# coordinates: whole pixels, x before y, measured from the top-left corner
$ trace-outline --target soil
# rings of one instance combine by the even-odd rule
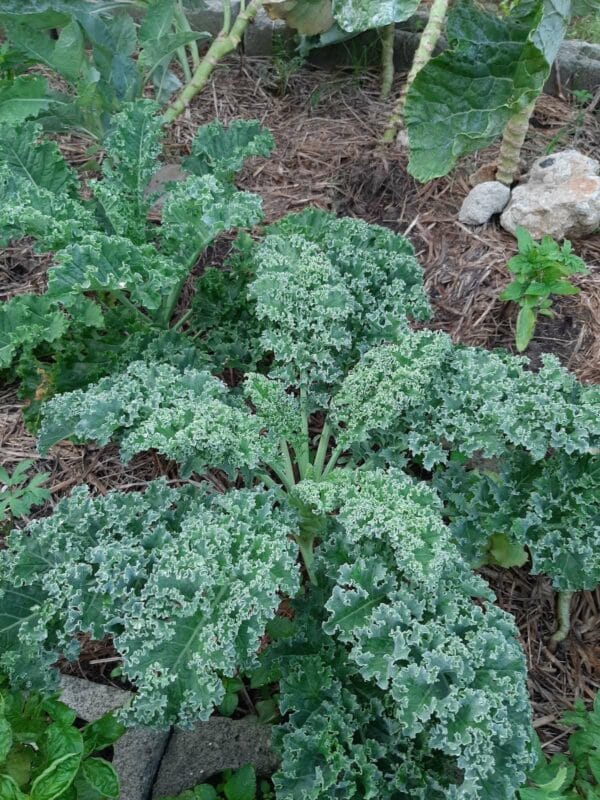
[[[436,314],[431,327],[449,332],[456,341],[489,348],[504,347],[514,352],[515,307],[497,299],[510,277],[505,265],[516,250],[515,239],[499,227],[497,220],[472,230],[457,222],[457,212],[471,185],[469,176],[484,174],[497,155],[496,146],[464,159],[451,175],[420,186],[406,173],[406,154],[397,148],[382,149],[378,144],[390,105],[379,100],[377,77],[366,74],[333,74],[304,70],[289,78],[286,94],[281,97],[276,75],[267,59],[233,59],[217,71],[210,85],[169,131],[165,161],[175,161],[186,152],[197,126],[217,117],[226,123],[237,118],[257,118],[273,132],[278,147],[270,160],[254,160],[240,176],[239,186],[262,195],[267,221],[312,205],[387,226],[411,238],[425,272],[426,287]],[[564,748],[567,731],[557,720],[577,696],[591,702],[600,684],[600,590],[579,593],[574,601],[572,633],[555,653],[547,645],[554,625],[554,596],[547,579],[531,577],[525,569],[501,570],[485,569],[501,606],[515,615],[529,665],[529,682],[536,727],[548,753]],[[23,458],[36,458],[40,470],[50,471],[53,502],[84,481],[101,493],[111,489],[140,489],[151,479],[164,474],[174,485],[180,482],[174,465],[149,452],[123,466],[115,449],[59,443],[45,460],[37,456],[34,439],[23,428],[14,386],[0,391],[0,463],[10,465]],[[591,274],[574,278],[582,293],[555,301],[556,318],[541,320],[527,353],[536,367],[543,353],[552,352],[584,382],[600,383],[600,234],[573,243],[575,252],[586,260]],[[523,154],[523,171],[535,158],[554,149],[574,147],[591,156],[600,152],[600,119],[562,100],[543,95],[538,101]],[[22,291],[42,289],[48,260],[22,245],[5,249],[0,258],[0,301]],[[63,669],[98,680],[110,682],[114,655],[109,642],[84,645],[81,661]],[[74,165],[84,164],[86,143],[72,136],[60,139],[60,146]],[[209,263],[220,264],[229,247],[230,237],[224,237],[205,255],[198,269]],[[194,290],[190,280],[183,302]]]

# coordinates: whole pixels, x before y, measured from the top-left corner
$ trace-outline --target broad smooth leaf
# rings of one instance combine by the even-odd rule
[[[16,124],[37,116],[43,111],[47,110],[50,104],[50,99],[48,95],[48,88],[46,79],[40,76],[24,75],[11,80],[0,80],[0,123]]]
[[[526,349],[531,339],[535,327],[536,319],[535,314],[529,306],[523,306],[520,310],[517,318],[516,329],[516,342],[517,350],[521,352]]]
[[[405,121],[410,143],[409,172],[422,182],[447,174],[461,156],[487,146],[500,136],[510,118],[533,101],[539,94],[548,76],[569,19],[570,0],[522,0],[509,17],[504,19],[480,9],[469,2],[460,2],[451,11],[447,25],[448,50],[430,61],[419,72],[408,94],[405,110]]]
[[[81,760],[81,755],[73,753],[64,756],[53,763],[36,778],[32,785],[30,795],[30,800],[56,800],[62,796],[64,792],[68,790],[78,772]]]
[[[335,20],[343,30],[350,32],[360,32],[404,21],[413,15],[420,4],[420,0],[333,0],[333,15]]]
[[[95,790],[99,792],[102,798],[117,798],[119,793],[119,780],[116,772],[110,763],[103,759],[95,758],[88,758],[83,761],[82,768],[83,777]]]

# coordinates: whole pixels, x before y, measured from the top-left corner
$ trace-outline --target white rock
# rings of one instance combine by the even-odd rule
[[[485,181],[475,186],[464,200],[459,213],[459,221],[469,225],[481,225],[489,221],[494,214],[502,212],[510,199],[510,188],[497,181]]]
[[[568,237],[579,237],[589,235],[600,227],[600,162],[584,155],[575,150],[565,150],[538,159],[533,165],[525,183],[513,189],[510,202],[501,217],[501,225],[513,234],[517,225],[524,226],[536,239],[548,234],[559,240]]]

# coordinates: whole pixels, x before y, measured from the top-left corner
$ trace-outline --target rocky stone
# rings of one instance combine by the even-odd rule
[[[277,759],[270,746],[271,736],[270,726],[261,725],[252,719],[233,720],[215,716],[206,722],[197,724],[192,730],[175,730],[169,742],[153,789],[152,800],[157,800],[178,794],[203,782],[224,769],[236,769],[248,763],[253,764],[259,774],[269,775],[277,768]]]
[[[244,52],[249,56],[259,56],[270,55],[272,48],[273,34],[285,28],[285,22],[271,20],[262,8],[247,29],[244,36]],[[223,21],[223,0],[204,0],[199,4],[195,2],[186,2],[186,13],[191,26],[194,30],[210,32],[215,37],[221,29]],[[231,4],[233,20],[239,10],[239,3],[234,0]]]
[[[113,765],[119,776],[121,789],[120,800],[148,800],[169,736],[169,731],[158,731],[142,728],[131,728],[114,745]],[[129,702],[132,694],[118,688],[94,683],[71,676],[61,676],[61,699],[73,709],[84,721],[94,721],[107,712],[123,707]]]
[[[167,163],[160,167],[152,177],[145,191],[146,196],[153,195],[158,196],[150,209],[150,216],[160,216],[166,197],[169,185],[175,183],[182,181],[189,177],[179,164],[171,163]]]
[[[584,155],[575,150],[565,150],[538,159],[532,167],[525,182],[513,189],[510,201],[501,217],[501,225],[513,234],[517,225],[524,226],[536,239],[548,234],[559,240],[568,237],[579,237],[589,235],[600,227],[600,162]]]
[[[597,91],[600,86],[600,44],[594,44],[580,40],[565,40],[562,44],[553,66],[551,74],[544,88],[545,92],[556,96],[561,95],[564,91],[585,90],[593,93]]]
[[[510,188],[497,181],[484,181],[475,186],[464,200],[459,213],[459,221],[469,225],[481,225],[489,221],[493,215],[502,212],[510,198]]]

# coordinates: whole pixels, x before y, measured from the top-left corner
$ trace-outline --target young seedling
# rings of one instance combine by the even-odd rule
[[[18,463],[11,476],[5,468],[0,467],[0,524],[12,519],[26,516],[32,507],[41,504],[50,497],[50,491],[42,486],[48,477],[50,473],[38,473],[29,480],[27,474],[34,461],[28,459]]]
[[[583,260],[573,253],[570,241],[565,240],[561,246],[549,236],[544,236],[540,243],[536,242],[527,230],[518,225],[516,232],[519,253],[508,261],[507,267],[516,277],[500,295],[500,299],[517,302],[520,307],[516,325],[516,345],[519,353],[526,349],[533,335],[538,315],[554,317],[551,295],[573,295],[579,292],[579,288],[571,284],[568,278],[575,274],[590,274]]]

